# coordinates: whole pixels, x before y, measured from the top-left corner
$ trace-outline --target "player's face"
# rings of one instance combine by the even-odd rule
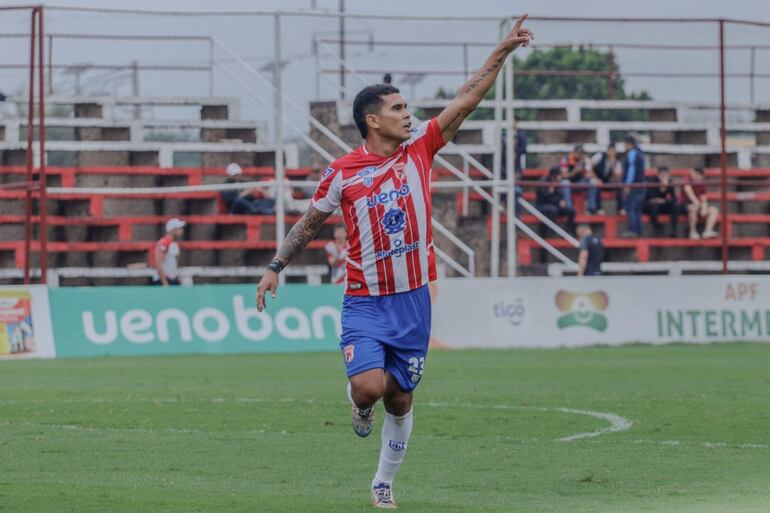
[[[383,103],[379,115],[376,116],[376,129],[382,137],[404,141],[408,140],[411,136],[411,114],[407,109],[407,104],[405,99],[398,93],[393,93],[382,97]]]

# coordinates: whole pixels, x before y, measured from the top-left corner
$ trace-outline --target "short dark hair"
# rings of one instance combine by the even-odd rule
[[[368,130],[365,117],[369,114],[376,114],[380,109],[383,103],[382,97],[389,94],[400,93],[399,89],[392,85],[383,83],[368,86],[361,90],[356,96],[353,103],[353,118],[362,138],[367,138]]]
[[[630,144],[634,146],[637,146],[637,142],[636,138],[632,135],[631,134],[627,134],[624,138],[624,142],[628,144]]]
[[[667,166],[661,166],[658,168],[658,172],[661,173],[669,173],[670,171],[669,167]]]
[[[560,175],[561,175],[562,171],[560,167],[558,166],[552,166],[549,170],[547,177],[547,181],[552,181]]]
[[[703,175],[704,173],[705,172],[703,167],[701,166],[695,166],[693,169],[699,174]]]

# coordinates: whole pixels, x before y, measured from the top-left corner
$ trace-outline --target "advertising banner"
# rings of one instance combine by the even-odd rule
[[[663,276],[659,277],[591,277],[492,279],[446,279],[437,283],[434,290],[433,333],[434,347],[573,347],[599,344],[612,345],[640,342],[644,343],[757,341],[770,342],[770,277],[752,276]]]
[[[30,286],[0,286],[0,359],[25,358],[51,358],[55,356],[54,342],[52,334],[47,288],[39,285]]]
[[[340,314],[343,289],[337,286],[314,286],[289,284],[281,287],[275,300],[268,298],[267,310],[260,313],[255,308],[255,285],[203,285],[191,287],[91,287],[50,289],[50,296],[57,351],[57,356],[139,355],[158,354],[271,352],[337,350],[341,327]]]

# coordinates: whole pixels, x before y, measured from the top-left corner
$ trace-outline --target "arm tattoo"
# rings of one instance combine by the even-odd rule
[[[292,228],[278,250],[276,257],[287,265],[304,249],[309,242],[317,237],[324,223],[331,213],[322,212],[312,207],[310,207],[303,217]]]
[[[495,73],[499,69],[501,65],[504,60],[504,57],[498,57],[493,63],[477,76],[472,79],[464,88],[462,92],[465,93],[469,93],[476,89],[480,83],[490,75]]]
[[[456,112],[451,119],[447,121],[446,125],[439,127],[442,133],[454,127],[455,123],[460,119],[460,123],[457,123],[457,125],[461,124],[464,119],[464,115],[460,112]]]

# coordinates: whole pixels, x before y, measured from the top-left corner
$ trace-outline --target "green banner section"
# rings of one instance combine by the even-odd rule
[[[54,288],[49,290],[53,328],[57,356],[142,355],[158,354],[276,352],[338,350],[341,306],[343,291],[342,286],[326,285],[288,285],[280,287],[276,300],[269,300],[266,311],[258,313],[255,304],[256,285],[203,285],[188,287],[106,287]]]

